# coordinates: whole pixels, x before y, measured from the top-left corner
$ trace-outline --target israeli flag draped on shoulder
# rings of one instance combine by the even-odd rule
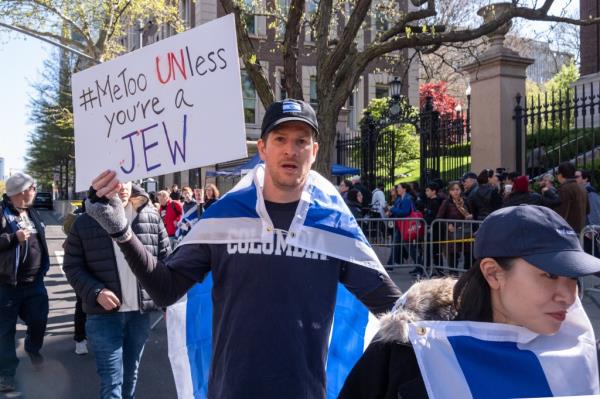
[[[387,275],[355,219],[336,189],[330,182],[312,170],[307,178],[296,213],[288,232],[286,244],[377,270],[381,273]],[[179,398],[206,398],[210,364],[212,307],[211,296],[212,280],[209,275],[202,284],[198,284],[180,301],[167,309],[167,324],[169,339],[169,354]],[[274,226],[266,210],[262,193],[265,172],[264,165],[259,164],[230,191],[207,210],[179,245],[206,243],[211,244],[273,242]],[[341,283],[338,288],[327,362],[327,398],[336,398],[348,374],[367,346],[378,327],[377,320]]]
[[[600,394],[596,345],[593,328],[578,298],[575,304],[570,308],[560,330],[553,336],[536,334],[523,327],[497,323],[443,321],[423,321],[409,325],[409,334],[430,399],[479,398],[493,399],[520,398],[539,398],[559,396],[589,395]]]

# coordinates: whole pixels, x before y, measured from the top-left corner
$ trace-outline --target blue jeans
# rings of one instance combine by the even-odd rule
[[[25,342],[25,348],[27,352],[37,353],[41,349],[46,328],[49,308],[47,292],[41,275],[35,282],[13,286],[9,285],[0,285],[0,376],[14,376],[19,361],[16,354],[15,336],[18,316],[24,321],[27,326]]]
[[[87,314],[86,329],[88,341],[95,357],[97,371],[101,379],[100,394],[100,399],[109,399],[134,398],[139,365],[143,351],[150,329],[150,313],[130,312],[118,312],[107,314]]]

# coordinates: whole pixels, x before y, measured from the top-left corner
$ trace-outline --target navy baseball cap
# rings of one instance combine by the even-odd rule
[[[261,138],[267,133],[273,130],[282,123],[293,121],[298,121],[306,123],[314,130],[316,135],[318,136],[318,124],[315,112],[311,105],[303,101],[294,99],[285,99],[285,100],[274,102],[268,107],[262,122],[261,133]]]
[[[485,219],[475,234],[474,255],[476,259],[502,257],[515,257],[522,258],[531,264],[551,274],[568,277],[578,277],[600,272],[600,259],[585,253],[581,247],[578,235],[562,217],[552,210],[546,207],[531,205],[523,205],[503,208],[492,213]]]
[[[476,173],[472,172],[467,172],[469,173],[465,173],[461,178],[461,181],[465,182],[464,181],[469,178],[476,179],[478,177]]]

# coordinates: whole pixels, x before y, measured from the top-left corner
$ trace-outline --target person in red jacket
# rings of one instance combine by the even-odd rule
[[[160,191],[157,195],[160,205],[159,211],[172,245],[173,247],[176,240],[175,233],[177,229],[177,224],[180,220],[183,214],[182,205],[177,201],[171,199],[167,191]]]

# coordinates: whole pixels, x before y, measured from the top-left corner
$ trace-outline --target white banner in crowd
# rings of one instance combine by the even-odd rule
[[[233,13],[218,19],[73,75],[72,84],[75,136],[76,170],[76,191],[86,190],[95,176],[107,169],[116,170],[121,182],[200,167],[247,156],[239,61]]]

